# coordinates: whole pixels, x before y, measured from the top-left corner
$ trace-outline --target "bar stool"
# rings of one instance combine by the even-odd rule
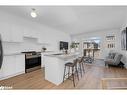
[[[71,75],[72,77],[72,79],[74,87],[75,87],[75,76],[74,78],[75,72],[76,72],[78,80],[79,80],[79,77],[77,67],[77,63],[78,59],[76,59],[76,61],[75,59],[73,63],[71,62],[66,63],[64,69],[63,81],[63,83],[65,78],[67,75],[68,80]],[[66,75],[66,69],[68,66],[68,73]],[[70,67],[72,71],[70,73]],[[70,78],[70,80],[71,80],[71,79]]]
[[[81,73],[81,78],[83,75],[84,72],[85,74],[84,63],[83,65],[84,61],[84,55],[83,57],[79,57],[78,60],[78,65],[79,69],[78,67],[79,71],[80,75]]]

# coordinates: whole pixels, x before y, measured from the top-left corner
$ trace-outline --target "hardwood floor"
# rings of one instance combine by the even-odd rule
[[[104,66],[104,62],[101,60],[97,60],[92,64],[85,64],[85,71],[86,71],[82,78],[80,76],[80,81],[76,80],[76,87],[74,88],[73,85],[72,81],[68,80],[67,80],[63,83],[58,86],[55,85],[51,83],[46,80],[44,80],[44,69],[40,69],[29,73],[20,75],[4,80],[0,81],[0,86],[11,86],[14,88],[12,89],[102,89],[101,83],[101,79],[104,78],[117,78],[122,77],[127,78],[127,70],[125,69],[118,68],[116,67],[112,67],[108,68]],[[127,81],[124,81],[120,82],[116,82],[118,83],[110,82],[109,85],[111,86],[115,86],[117,85],[122,86],[126,86],[127,88]]]

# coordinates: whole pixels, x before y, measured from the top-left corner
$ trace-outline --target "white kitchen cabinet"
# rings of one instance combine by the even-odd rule
[[[10,42],[9,41],[11,40],[11,36],[9,35],[11,35],[10,30],[11,30],[11,26],[7,23],[2,22],[1,24],[0,22],[0,27],[1,25],[0,29],[0,33],[2,37],[2,41]]]
[[[0,71],[0,81],[3,76],[3,72],[1,68]]]
[[[44,57],[45,53],[41,53],[41,66],[42,68],[46,66],[45,65],[44,63],[46,63],[45,60],[46,62],[45,57],[45,55]]]
[[[19,25],[12,25],[11,30],[11,42],[23,42],[23,28],[18,26]]]
[[[9,77],[9,76],[14,74],[15,72],[15,68],[16,70],[15,65],[15,60],[14,56],[5,56],[3,59],[2,69],[3,73],[3,77]]]
[[[3,61],[2,67],[0,72],[1,76],[0,75],[0,80],[15,76],[20,74],[25,73],[25,55],[21,54],[17,55],[8,55],[4,56]]]
[[[26,29],[28,28],[24,29],[23,36],[25,37],[34,38],[38,38],[38,34],[39,35],[37,30],[31,29]]]
[[[1,27],[0,28],[1,29],[0,33],[2,36],[2,41],[7,42],[23,42],[23,34],[22,30],[23,30],[20,26],[12,24],[11,25],[7,23],[3,23],[5,22],[1,23],[0,22]]]
[[[47,62],[45,55],[49,55],[54,53],[56,52],[50,51],[45,51],[47,52],[42,52],[41,55],[41,67],[45,67],[45,64],[43,63],[47,63],[46,60]]]
[[[14,66],[16,66],[16,70],[15,73],[17,74],[21,73],[25,73],[25,55],[23,54],[21,55],[16,55],[15,58],[16,65]]]

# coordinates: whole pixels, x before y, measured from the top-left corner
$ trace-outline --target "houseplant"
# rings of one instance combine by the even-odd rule
[[[75,52],[77,50],[79,43],[72,42],[70,46],[71,50],[71,52]]]

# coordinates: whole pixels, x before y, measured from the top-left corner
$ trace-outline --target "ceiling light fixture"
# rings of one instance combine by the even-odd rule
[[[34,18],[38,17],[37,16],[36,10],[33,8],[32,7],[31,16]]]

